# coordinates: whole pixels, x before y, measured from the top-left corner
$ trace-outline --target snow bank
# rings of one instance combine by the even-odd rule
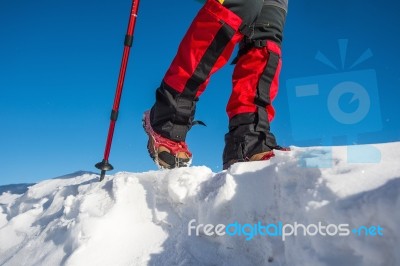
[[[250,265],[400,265],[399,241],[400,205],[400,143],[373,145],[378,154],[372,163],[356,162],[347,147],[333,147],[331,152],[324,148],[295,148],[290,152],[277,152],[277,156],[268,162],[241,163],[233,165],[229,170],[214,174],[208,167],[195,167],[143,173],[118,173],[99,183],[95,174],[83,173],[44,181],[34,185],[0,187],[0,265]],[[329,235],[314,235],[304,235],[300,228],[297,236],[289,235],[283,239],[276,228],[283,225],[286,230],[297,224],[330,226]],[[342,223],[349,230],[349,234],[340,236],[337,230]],[[239,226],[247,227],[239,236]],[[331,166],[324,168],[312,167],[317,165]],[[267,231],[259,229],[270,224]]]

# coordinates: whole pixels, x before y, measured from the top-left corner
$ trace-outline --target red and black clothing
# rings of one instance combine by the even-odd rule
[[[270,131],[269,122],[274,118],[274,110],[271,104],[278,91],[278,82],[281,65],[281,49],[282,33],[287,10],[287,0],[208,0],[196,16],[181,43],[177,53],[156,93],[156,102],[151,110],[150,118],[152,128],[162,136],[175,141],[184,141],[187,133],[193,124],[196,105],[198,99],[207,86],[210,76],[228,62],[236,44],[240,43],[240,47],[233,76],[233,91],[227,106],[227,112],[230,120],[229,131],[225,137],[226,145],[224,153],[224,162],[234,159],[242,162],[255,153],[271,150],[277,145],[275,138]]]

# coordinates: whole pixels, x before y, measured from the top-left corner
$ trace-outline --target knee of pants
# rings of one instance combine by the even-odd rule
[[[286,13],[288,10],[288,0],[264,0],[264,5],[269,5],[276,6],[282,8]]]
[[[227,8],[240,17],[242,20],[243,25],[245,25],[249,26],[253,24],[257,18],[260,13],[263,6],[264,0],[226,0],[222,1],[219,2],[222,2],[223,6]]]
[[[254,32],[252,36],[253,39],[266,40],[270,40],[275,42],[279,44],[282,42],[284,25],[285,25],[286,15],[286,11],[282,8],[275,5],[264,5],[262,10],[255,23]]]

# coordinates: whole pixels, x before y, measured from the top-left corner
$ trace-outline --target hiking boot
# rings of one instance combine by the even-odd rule
[[[229,168],[232,165],[237,162],[257,161],[265,161],[270,159],[275,156],[275,154],[273,150],[286,151],[290,151],[290,148],[288,147],[283,147],[278,145],[274,147],[273,148],[273,149],[269,151],[258,153],[254,155],[249,158],[241,159],[235,159],[231,160],[226,163],[224,163],[223,168],[225,170]]]
[[[223,170],[228,169],[233,164],[237,162],[259,161],[268,160],[275,156],[274,150],[286,151],[291,149],[282,147],[277,144],[275,136],[270,132],[268,120],[264,118],[263,121],[266,121],[266,130],[263,128],[259,128],[260,123],[259,114],[240,114],[229,120],[229,131],[225,136],[225,146],[223,154]]]
[[[146,111],[143,116],[143,126],[145,131],[149,138],[147,146],[148,150],[150,156],[157,165],[161,168],[171,169],[178,167],[185,167],[190,165],[192,156],[191,152],[188,149],[187,144],[183,141],[174,141],[164,137],[159,134],[155,132],[151,126],[150,119],[150,111]]]
[[[223,164],[223,170],[225,170],[229,168],[232,165],[238,162],[242,162],[259,161],[265,161],[270,159],[275,156],[274,152],[271,150],[272,151],[268,151],[260,153],[254,155],[249,158],[241,159],[234,159],[227,162]]]

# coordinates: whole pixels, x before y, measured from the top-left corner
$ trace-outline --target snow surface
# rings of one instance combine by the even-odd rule
[[[348,147],[332,147],[332,157],[323,147],[301,148],[293,147],[292,152],[277,152],[277,156],[266,162],[238,163],[225,172],[213,173],[208,167],[195,167],[140,173],[123,172],[110,176],[100,183],[96,174],[80,172],[34,184],[0,187],[0,265],[245,265],[400,265],[400,234],[398,230],[400,222],[400,143],[374,145],[378,160],[370,163],[351,162],[348,153]],[[383,236],[350,235],[346,236],[288,236],[284,241],[278,236],[256,236],[246,242],[246,236],[208,236],[205,229],[196,237],[193,230],[189,237],[188,224],[194,218],[197,224],[255,224],[260,221],[265,224],[278,222],[312,224],[349,224],[351,228],[362,226],[382,226]],[[332,166],[325,168],[311,167],[322,162]]]

